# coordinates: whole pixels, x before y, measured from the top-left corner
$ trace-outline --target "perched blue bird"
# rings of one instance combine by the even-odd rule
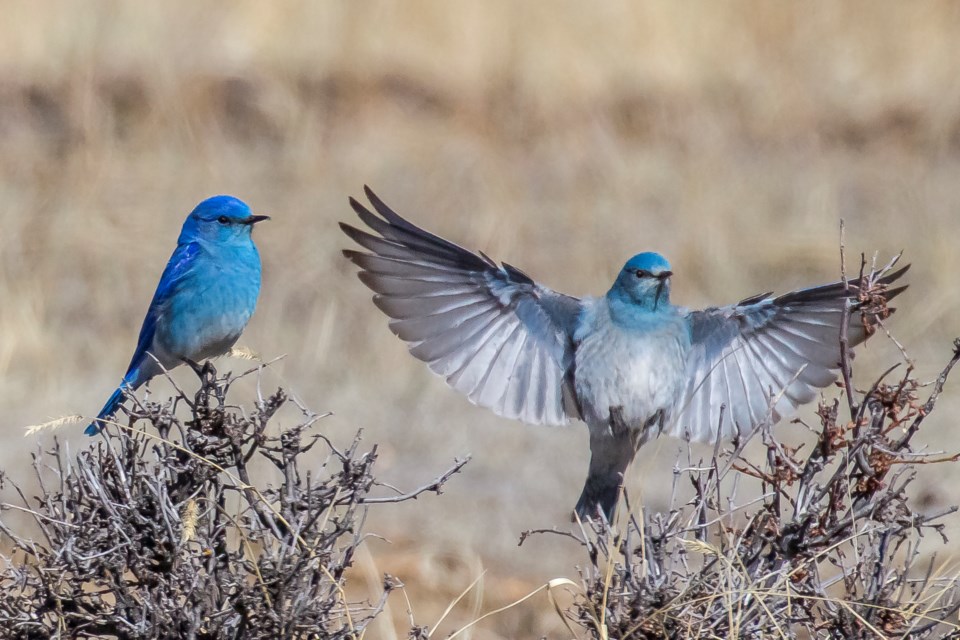
[[[571,418],[582,419],[589,426],[591,453],[588,475],[575,511],[583,518],[612,515],[625,472],[640,445],[661,433],[702,442],[748,434],[763,424],[774,423],[816,397],[817,390],[836,380],[840,364],[839,334],[845,303],[853,303],[847,332],[850,346],[864,341],[887,311],[885,303],[907,288],[888,288],[907,268],[881,274],[873,305],[860,301],[860,280],[823,285],[778,296],[761,294],[729,306],[692,311],[670,304],[671,266],[659,253],[641,253],[628,260],[605,297],[579,299],[552,291],[509,264],[498,265],[482,253],[475,254],[419,228],[396,214],[366,187],[366,194],[379,217],[351,198],[351,206],[375,235],[341,223],[342,231],[371,253],[348,250],[343,254],[361,268],[359,279],[375,292],[374,302],[390,319],[390,329],[409,344],[410,352],[472,401],[503,416],[531,423],[563,425]]]
[[[142,325],[135,351],[120,386],[110,397],[95,420],[85,429],[88,435],[97,434],[104,424],[98,421],[111,418],[124,400],[124,393],[136,389],[158,374],[184,363],[194,365],[206,359],[218,356],[229,350],[239,337],[255,309],[261,282],[261,264],[259,254],[252,239],[253,225],[270,217],[253,214],[247,205],[237,198],[221,195],[203,200],[186,218],[175,249],[163,273]]]

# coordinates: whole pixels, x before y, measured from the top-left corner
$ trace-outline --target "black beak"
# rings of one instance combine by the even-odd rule
[[[271,220],[270,216],[264,215],[251,215],[251,216],[243,220],[243,224],[252,225],[262,221]]]
[[[660,299],[667,280],[669,277],[673,275],[672,271],[665,271],[654,276],[659,281],[656,291],[654,306],[654,310],[656,310],[659,304]]]

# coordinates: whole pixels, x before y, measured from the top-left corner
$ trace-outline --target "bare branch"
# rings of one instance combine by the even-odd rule
[[[433,492],[439,495],[442,493],[442,488],[449,478],[457,473],[471,460],[471,456],[467,455],[464,459],[456,459],[454,465],[430,482],[409,492],[394,496],[384,497],[366,497],[361,500],[361,504],[381,504],[402,502],[417,498],[420,495],[427,492]]]
[[[466,464],[465,459],[421,489],[395,498],[368,498],[375,481],[376,446],[364,452],[358,435],[348,447],[335,447],[325,435],[310,432],[321,417],[295,401],[303,416],[299,424],[274,435],[266,426],[288,399],[283,389],[265,398],[258,387],[256,401],[250,408],[228,403],[227,395],[237,376],[220,376],[210,367],[203,367],[199,391],[189,399],[183,392],[162,403],[133,401],[129,426],[114,422],[74,457],[62,454],[59,441],[35,456],[34,470],[42,490],[30,500],[10,478],[0,473],[0,480],[18,493],[21,504],[0,504],[0,539],[16,555],[0,566],[0,628],[2,637],[115,637],[123,640],[148,637],[221,638],[360,638],[368,624],[384,610],[389,594],[402,583],[387,576],[373,603],[347,601],[343,582],[359,546],[372,534],[362,532],[366,514],[372,503],[401,501],[429,490],[440,494],[443,484]],[[3,519],[11,510],[28,515],[44,536],[38,543]],[[304,471],[314,464],[305,454],[319,443],[329,450],[317,470]],[[181,423],[175,412],[177,404],[189,408],[189,418]]]

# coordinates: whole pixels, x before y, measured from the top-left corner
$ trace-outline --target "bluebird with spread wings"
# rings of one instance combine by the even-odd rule
[[[343,253],[360,268],[359,279],[375,292],[373,301],[390,319],[389,328],[409,345],[410,352],[476,404],[527,423],[560,425],[579,418],[589,426],[591,454],[588,474],[575,511],[583,518],[612,516],[626,470],[642,443],[662,433],[697,441],[734,438],[789,415],[837,378],[840,364],[839,334],[846,303],[851,302],[847,341],[852,347],[866,339],[890,300],[905,288],[888,288],[906,269],[879,274],[879,305],[861,301],[860,280],[829,284],[780,295],[762,294],[733,305],[693,311],[670,304],[672,267],[659,253],[641,253],[628,260],[605,296],[580,299],[551,291],[506,262],[501,265],[432,234],[398,216],[367,187],[366,194],[376,214],[352,198],[350,204],[371,233],[340,223],[344,232],[368,252],[348,250]]]
[[[86,430],[87,435],[97,434],[105,421],[113,416],[124,399],[125,393],[136,389],[164,370],[186,363],[193,365],[226,352],[236,342],[255,309],[261,282],[261,261],[252,237],[253,225],[270,217],[253,214],[248,206],[237,198],[222,195],[205,199],[186,218],[173,254],[164,270],[144,320],[133,356],[121,384]]]

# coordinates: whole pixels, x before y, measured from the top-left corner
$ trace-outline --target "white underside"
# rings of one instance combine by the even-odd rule
[[[585,306],[575,338],[578,342],[575,355],[576,367],[576,389],[583,415],[592,432],[609,430],[611,408],[619,408],[626,427],[640,431],[659,411],[664,416],[662,426],[669,426],[676,415],[679,402],[686,385],[686,357],[689,350],[689,333],[680,315],[660,315],[638,327],[624,328],[612,323],[606,299],[584,300]],[[641,434],[644,441],[658,432]]]

